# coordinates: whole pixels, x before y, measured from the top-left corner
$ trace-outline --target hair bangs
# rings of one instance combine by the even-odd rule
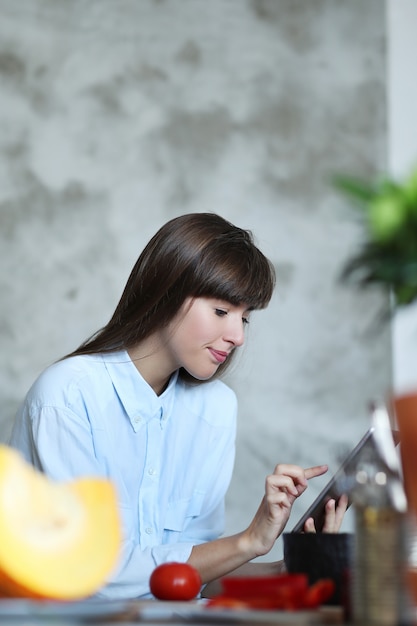
[[[193,295],[211,297],[226,301],[236,306],[244,304],[251,310],[263,309],[267,306],[272,296],[275,285],[275,272],[272,264],[265,256],[252,246],[245,250],[246,254],[242,254],[242,246],[234,250],[232,245],[219,263],[219,255],[214,260],[211,253],[199,266],[195,278],[195,284],[197,288]]]

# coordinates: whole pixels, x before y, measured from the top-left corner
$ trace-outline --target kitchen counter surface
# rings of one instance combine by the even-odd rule
[[[202,601],[191,602],[129,601],[90,601],[71,603],[42,602],[23,600],[0,600],[0,621],[2,626],[61,626],[79,624],[93,624],[97,626],[113,626],[118,623],[126,626],[139,624],[152,626],[188,624],[190,626],[217,624],[226,626],[233,625],[259,626],[263,624],[273,624],[277,626],[302,626],[336,624],[344,624],[342,607],[323,607],[314,611],[244,611],[207,609]]]

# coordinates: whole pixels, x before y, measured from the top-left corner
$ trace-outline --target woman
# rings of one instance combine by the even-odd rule
[[[157,565],[167,561],[187,561],[198,569],[205,584],[240,568],[276,571],[278,566],[248,563],[256,557],[268,553],[286,525],[294,500],[305,491],[308,479],[325,473],[327,465],[306,469],[293,465],[278,465],[266,481],[264,497],[249,527],[234,536],[222,537],[225,497],[233,468],[237,405],[234,393],[218,379],[232,361],[236,348],[242,345],[251,311],[266,307],[273,293],[275,279],[272,265],[253,243],[252,235],[214,214],[198,213],[172,219],[153,236],[134,266],[119,303],[108,324],[70,354],[44,371],[30,390],[16,418],[10,444],[20,450],[28,461],[57,481],[85,475],[99,475],[111,479],[117,487],[124,532],[118,571],[101,593],[109,597],[147,597],[149,576]],[[334,531],[339,528],[346,504],[329,503],[325,530]],[[306,530],[315,530],[310,521]]]

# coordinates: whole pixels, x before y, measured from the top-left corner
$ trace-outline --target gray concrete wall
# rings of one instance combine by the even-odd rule
[[[276,264],[278,289],[268,310],[253,315],[247,344],[238,367],[228,378],[241,399],[236,471],[229,497],[228,531],[239,529],[249,520],[262,493],[264,477],[278,461],[337,464],[337,451],[353,444],[368,425],[367,402],[388,389],[391,377],[389,333],[369,333],[380,301],[380,294],[360,294],[337,283],[340,266],[360,240],[360,228],[349,206],[331,190],[327,180],[334,171],[371,173],[386,163],[386,48],[385,3],[380,0],[209,0],[0,0],[0,257],[1,261],[0,358],[1,439],[7,439],[15,409],[40,369],[73,348],[108,320],[140,249],[159,226],[173,216],[192,211],[214,211],[255,232],[258,243]],[[297,517],[323,484],[318,479],[294,510]]]

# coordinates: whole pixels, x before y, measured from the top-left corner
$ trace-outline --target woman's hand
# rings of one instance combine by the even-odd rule
[[[275,467],[274,472],[266,478],[265,489],[265,494],[256,514],[248,529],[243,533],[244,541],[248,542],[248,552],[254,552],[253,556],[259,556],[268,553],[273,546],[277,538],[282,532],[289,518],[294,501],[306,490],[308,479],[324,474],[328,469],[327,465],[323,465],[305,469],[295,465],[280,464]]]
[[[348,506],[348,497],[344,494],[338,499],[337,504],[334,499],[330,499],[325,506],[325,519],[322,532],[331,533],[337,533],[340,529],[342,523]],[[316,532],[313,518],[309,518],[305,523],[304,528],[304,532]]]
[[[246,575],[250,572],[261,574],[266,571],[275,573],[285,567],[284,563],[261,564],[249,562],[257,557],[268,553],[283,530],[288,520],[294,501],[305,491],[309,479],[324,474],[328,468],[326,464],[305,469],[295,465],[280,464],[276,466],[274,472],[265,479],[265,494],[252,521],[247,529],[237,534],[194,546],[188,561],[192,565],[198,570],[204,583],[212,583],[207,590],[208,595],[219,588],[216,580],[226,575]],[[340,524],[347,504],[339,501],[338,507],[330,503],[326,517],[327,532],[335,531]]]

